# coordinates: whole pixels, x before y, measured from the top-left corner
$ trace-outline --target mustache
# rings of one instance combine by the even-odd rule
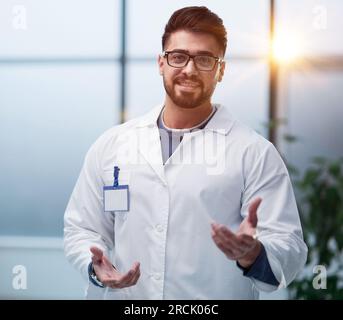
[[[195,77],[188,77],[180,76],[182,77],[177,77],[174,79],[174,83],[178,83],[177,84],[184,81],[189,81],[197,84],[201,86],[203,86],[203,85],[202,81]]]

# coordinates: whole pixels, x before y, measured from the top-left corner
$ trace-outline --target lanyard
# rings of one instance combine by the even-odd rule
[[[113,186],[116,187],[118,187],[119,183],[118,181],[120,168],[117,166],[115,166],[114,169],[114,182]]]

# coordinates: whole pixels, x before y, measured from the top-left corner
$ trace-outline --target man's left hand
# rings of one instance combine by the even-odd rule
[[[215,223],[211,223],[212,230],[211,232],[212,238],[218,247],[229,259],[238,261],[239,265],[245,268],[249,268],[253,264],[260,253],[262,244],[255,238],[257,222],[257,210],[262,200],[261,198],[256,198],[249,206],[248,215],[242,222],[237,233],[233,232],[224,225]]]

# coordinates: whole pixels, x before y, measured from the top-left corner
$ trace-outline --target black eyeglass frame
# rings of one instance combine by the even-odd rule
[[[163,51],[162,53],[162,57],[166,58],[167,60],[168,65],[174,68],[182,68],[186,67],[191,59],[193,59],[193,61],[196,68],[200,71],[210,72],[213,71],[218,63],[221,64],[225,60],[222,58],[210,55],[201,54],[197,55],[191,55],[185,52],[179,51]],[[194,58],[198,56],[201,56],[214,58],[215,60],[215,62],[212,68],[212,69],[206,70],[199,68],[195,62],[194,59]],[[168,57],[170,53],[179,53],[188,56],[188,59],[183,66],[180,66],[178,67],[170,64],[169,59]]]

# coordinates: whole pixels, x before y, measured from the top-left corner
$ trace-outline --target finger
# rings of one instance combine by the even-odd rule
[[[136,275],[136,274],[140,272],[140,264],[139,262],[135,262],[132,266],[130,270],[129,271],[129,272],[132,276],[133,279]],[[131,279],[130,280],[131,282]]]
[[[129,270],[127,273],[120,277],[116,283],[117,285],[117,287],[122,288],[127,286],[134,277],[136,274],[136,272],[132,270]]]
[[[122,288],[123,286],[120,280],[119,279],[107,278],[101,282],[103,283],[103,284],[109,287],[114,289],[117,288]]]
[[[240,246],[239,245],[237,242],[237,236],[233,233],[227,228],[225,226],[221,226],[218,230],[216,234],[217,237],[224,243],[228,245],[233,245],[231,246],[235,249]]]
[[[248,208],[249,213],[248,220],[253,227],[256,227],[257,225],[258,218],[257,217],[257,210],[262,201],[262,198],[256,198],[249,206],[249,210]]]
[[[213,238],[214,237],[219,241],[229,250],[230,250],[235,253],[240,254],[241,250],[241,248],[239,248],[239,243],[237,243],[237,236],[226,227],[226,226],[218,224],[216,224],[212,226],[214,227],[213,228],[211,233]]]
[[[139,266],[141,265],[137,262],[135,262],[129,271],[120,278],[118,280],[118,284],[120,287],[124,287],[128,286],[131,282],[136,276],[139,272],[140,271]]]
[[[127,285],[130,286],[136,285],[137,282],[141,274],[140,270],[138,270],[138,272],[134,277],[132,281]]]
[[[220,227],[218,231],[215,235],[217,237],[218,241],[220,241],[226,250],[230,250],[236,258],[242,257],[243,256],[248,252],[256,245],[256,241],[250,236],[246,235],[238,235],[234,233],[226,227],[224,226]]]
[[[129,270],[128,272],[122,275],[118,274],[114,276],[109,277],[109,276],[104,277],[102,281],[104,284],[112,288],[119,288],[123,287],[126,282],[131,276],[132,275],[130,271],[132,270]]]
[[[101,281],[105,287],[109,287],[113,289],[118,287],[116,287],[116,282],[115,282],[112,280],[103,280]]]
[[[222,235],[226,237],[227,238],[234,238],[236,237],[235,233],[234,233],[228,228],[224,225],[219,225],[219,226],[216,231],[217,231],[217,233]]]
[[[216,245],[228,258],[233,259],[234,259],[235,255],[235,254],[232,249],[224,244],[222,240],[217,236],[219,235],[213,235],[212,238]]]
[[[219,228],[217,233],[223,242],[233,247],[233,249],[241,251],[245,249],[246,244],[234,233],[228,228],[226,226],[222,225]]]
[[[134,277],[135,279],[136,274],[139,273],[139,263],[135,262],[133,266],[129,271],[122,275],[119,275],[116,279],[112,278],[107,278],[103,281],[102,282],[108,286],[112,288],[123,288],[127,286],[131,282]]]
[[[241,243],[241,247],[243,250],[244,254],[246,254],[252,250],[256,245],[256,241],[258,240],[250,239],[244,239],[239,236],[239,240]]]
[[[241,234],[237,236],[239,237],[238,238],[247,245],[250,246],[254,244],[257,240],[252,236],[247,234]]]
[[[218,227],[219,224],[214,222],[213,222],[210,224],[213,230],[215,228]]]
[[[102,261],[103,253],[104,252],[100,249],[94,246],[90,248],[91,253],[93,254],[92,259],[93,263],[98,263]]]
[[[227,245],[228,245],[233,248],[234,252],[235,252],[238,254],[243,254],[247,252],[251,247],[251,246],[240,238],[236,236],[236,237],[231,239],[227,239]]]
[[[101,281],[104,285],[109,287],[112,288],[118,288],[118,278],[117,280],[115,276],[109,276],[108,275],[104,276],[101,280]]]
[[[216,245],[228,258],[233,260],[235,259],[235,255],[233,251],[224,246],[222,242],[215,240],[214,241]]]
[[[251,249],[256,243],[254,242],[256,242],[252,236],[245,234],[238,234],[238,235],[234,233],[228,228],[226,226],[217,224],[212,231],[212,235],[215,235],[214,234],[218,237],[221,242],[223,242],[226,247],[231,249],[234,253],[240,255],[245,253]]]
[[[218,235],[218,239],[223,246],[226,250],[231,252],[235,256],[241,256],[245,251],[246,250],[245,247],[241,246],[240,245],[236,239],[229,239],[222,235]]]

